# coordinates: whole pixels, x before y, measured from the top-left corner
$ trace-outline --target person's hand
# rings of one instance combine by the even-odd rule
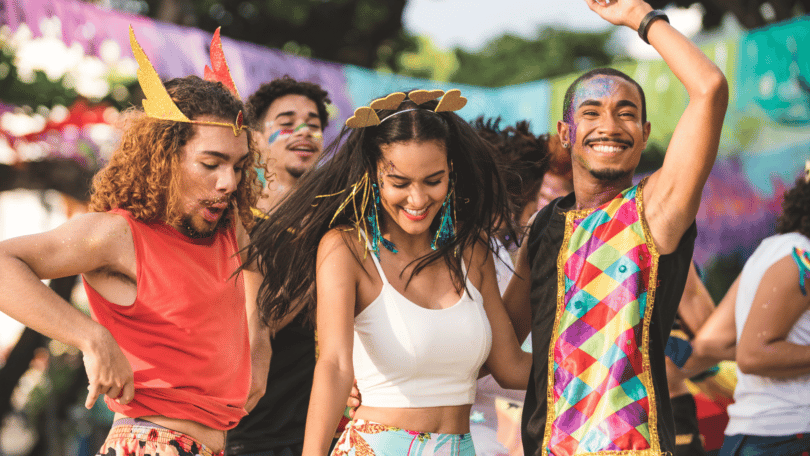
[[[591,10],[597,13],[604,19],[614,25],[623,25],[635,30],[637,30],[644,16],[653,9],[649,4],[642,0],[585,0]]]
[[[357,382],[355,378],[352,387],[346,405],[351,409],[349,413],[349,418],[353,420],[357,409],[361,404],[362,400],[357,386]]]
[[[106,328],[100,327],[98,334],[82,351],[85,368],[89,382],[88,393],[85,404],[86,409],[91,409],[98,397],[103,394],[115,400],[121,404],[128,404],[134,397],[134,378],[132,369],[129,362],[115,340]]]

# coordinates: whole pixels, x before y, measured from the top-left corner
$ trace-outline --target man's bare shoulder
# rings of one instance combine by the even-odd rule
[[[135,249],[131,229],[128,222],[123,216],[111,213],[96,212],[76,216],[64,225],[69,225],[66,232],[58,234],[59,237],[70,239],[81,239],[75,244],[78,248],[76,255],[84,256],[88,255],[96,258],[94,260],[88,260],[88,264],[96,265],[90,272],[94,272],[110,274],[122,274],[128,277],[134,277]]]
[[[84,233],[88,248],[97,248],[102,247],[117,250],[121,248],[132,247],[132,234],[128,221],[122,216],[117,214],[104,212],[92,212],[75,217],[65,224],[71,224],[70,230]]]

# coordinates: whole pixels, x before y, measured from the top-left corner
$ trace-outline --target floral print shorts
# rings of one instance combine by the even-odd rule
[[[390,426],[358,419],[349,423],[337,443],[331,456],[475,456],[475,451],[470,434],[442,434],[410,431]]]
[[[161,427],[142,420],[137,420],[138,424],[120,424],[116,421],[113,426],[97,456],[223,456],[224,452],[214,453],[208,448],[185,434]]]

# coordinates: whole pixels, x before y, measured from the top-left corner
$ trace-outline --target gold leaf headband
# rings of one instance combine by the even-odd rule
[[[142,105],[147,116],[158,119],[197,124],[223,126],[232,128],[234,135],[238,136],[245,127],[243,123],[243,113],[239,111],[234,123],[194,120],[189,119],[177,106],[171,98],[169,94],[151,63],[136,39],[132,26],[130,26],[130,42],[134,56],[139,66],[137,73],[139,83],[145,95]],[[207,80],[221,81],[238,99],[238,94],[227,67],[219,38],[219,29],[212,40],[212,70],[206,67],[205,76]]]
[[[361,128],[379,125],[381,121],[378,116],[376,110],[396,110],[406,97],[418,106],[428,101],[441,97],[439,102],[434,111],[436,112],[455,111],[463,108],[468,100],[460,94],[460,90],[453,89],[446,92],[437,89],[432,91],[422,90],[415,90],[406,95],[402,92],[396,92],[372,101],[369,106],[360,107],[355,110],[354,115],[346,121],[346,126],[350,128]],[[413,108],[400,111],[388,116],[384,120],[398,114],[422,108]]]

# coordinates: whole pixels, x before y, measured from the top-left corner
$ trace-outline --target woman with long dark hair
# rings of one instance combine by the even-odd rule
[[[355,377],[364,402],[336,445],[335,454],[346,454],[353,448],[364,454],[475,454],[469,434],[469,418],[480,368],[485,365],[503,387],[526,388],[531,360],[521,349],[499,297],[490,242],[498,223],[511,227],[504,186],[490,147],[464,120],[452,112],[465,102],[456,90],[446,93],[438,103],[436,92],[416,91],[392,94],[356,111],[324,160],[300,179],[298,187],[283,200],[271,219],[262,222],[252,234],[251,253],[265,277],[259,292],[259,306],[267,322],[282,320],[292,312],[301,311],[315,317],[319,348],[304,444],[304,455],[326,455]]]

